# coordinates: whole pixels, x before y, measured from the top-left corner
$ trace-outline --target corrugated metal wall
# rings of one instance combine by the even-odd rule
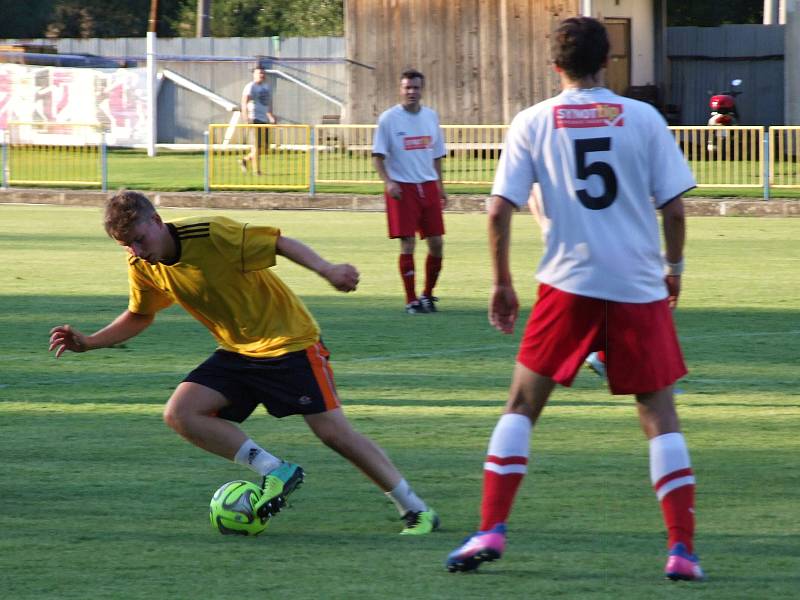
[[[171,81],[162,80],[158,96],[158,126],[157,139],[159,143],[188,143],[199,144],[203,142],[203,133],[210,123],[228,123],[233,113],[226,112],[223,108],[198,94],[178,86]],[[233,102],[238,103],[243,85],[252,79],[251,69],[254,63],[244,62],[207,62],[159,61],[159,69],[169,69]]]
[[[301,61],[273,62],[263,57],[260,61],[263,67],[284,73],[340,101],[344,101],[346,69],[344,62],[316,62],[310,59],[331,58],[344,58],[344,38],[292,38],[280,41],[280,46],[260,54],[295,59],[309,58],[309,62]],[[232,116],[217,105],[192,92],[166,81],[159,95],[159,125],[158,138],[160,143],[202,143],[202,134],[209,123],[227,123]],[[172,70],[238,104],[243,86],[252,78],[251,70],[257,60],[253,58],[244,62],[207,62],[159,61],[159,67]],[[326,115],[340,115],[342,109],[334,103],[278,75],[270,74],[269,78],[274,90],[274,111],[279,121],[285,123],[321,123]],[[248,56],[231,53],[237,50],[228,48],[229,55],[217,52],[215,56]],[[165,54],[159,44],[158,54]]]
[[[345,101],[346,66],[344,62],[344,38],[283,38],[162,38],[157,41],[157,55],[165,58],[194,57],[239,59],[221,62],[159,59],[159,69],[169,69],[235,103],[239,103],[243,86],[252,79],[251,70],[258,57],[287,58],[286,62],[261,61],[266,68],[279,70],[340,101]],[[209,123],[227,123],[232,115],[216,104],[169,81],[162,81],[157,108],[159,112],[158,143],[203,143],[203,134]],[[320,123],[325,115],[339,115],[342,111],[336,104],[292,82],[272,74],[270,78],[275,91],[274,110],[280,121],[290,123]],[[84,39],[32,40],[36,43],[56,45],[59,53],[72,54],[88,53],[101,56],[136,59],[144,66],[147,41],[143,38],[118,38],[114,39]],[[316,59],[340,59],[325,62]],[[16,40],[7,40],[0,43],[12,43]]]
[[[278,56],[285,57],[343,59],[339,64],[325,63],[285,63],[276,67],[336,99],[346,105],[346,82],[348,66],[344,63],[345,53],[345,41],[343,37],[323,37],[319,38],[289,38],[281,40]],[[290,122],[320,124],[324,115],[341,115],[342,108],[318,95],[308,92],[285,80],[277,81],[276,90],[275,107],[280,117]]]
[[[784,25],[726,25],[717,28],[681,27],[668,28],[667,45],[671,84],[668,102],[679,106],[681,114],[680,123],[688,125],[705,125],[709,117],[708,101],[711,93],[728,89],[732,79],[741,79],[743,83],[737,102],[741,125],[780,125],[784,123]]]
[[[209,38],[158,38],[157,43],[157,53],[164,55],[196,55],[226,57],[244,57],[262,55],[276,55],[278,40],[272,37],[252,38]],[[86,53],[112,57],[144,57],[146,52],[146,40],[143,36],[135,38],[102,38],[80,39],[75,38],[24,40],[49,45],[55,45],[60,53]],[[12,43],[16,40],[4,40],[3,43]]]

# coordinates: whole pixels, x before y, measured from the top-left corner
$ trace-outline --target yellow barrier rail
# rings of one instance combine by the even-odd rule
[[[315,183],[345,184],[380,183],[379,178],[372,164],[372,148],[375,125],[315,125]],[[443,180],[445,184],[491,184],[496,163],[502,147],[506,126],[500,125],[472,126],[444,125],[442,129],[448,156],[443,165]]]
[[[214,124],[209,126],[207,149],[208,172],[206,185],[218,189],[309,189],[311,178],[311,125],[231,125]]]
[[[372,148],[375,125],[319,125],[315,128],[315,167],[314,174],[316,183],[352,184],[357,183],[379,183],[380,179],[372,164]]]
[[[442,128],[445,141],[445,146],[448,153],[447,159],[443,163],[443,179],[445,184],[483,184],[490,185],[493,181],[496,164],[501,152],[507,126],[501,125],[469,126],[445,125]]]
[[[673,126],[669,128],[673,133],[676,142],[681,148],[691,168],[699,187],[757,188],[764,186],[765,161],[763,148],[764,144],[764,128],[745,126],[717,127],[711,126]]]
[[[764,127],[717,127],[701,126],[697,127],[671,127],[676,141],[681,147],[695,175],[699,187],[730,187],[755,188],[763,186],[765,169],[764,156]],[[314,127],[315,155],[314,183],[348,183],[352,184],[377,183],[379,179],[372,166],[371,151],[375,125],[323,125]],[[443,163],[443,179],[445,184],[478,184],[491,185],[507,127],[503,125],[472,126],[442,125],[448,157]]]
[[[772,126],[769,131],[770,137],[769,145],[770,149],[770,186],[778,188],[800,187],[800,126]]]
[[[4,185],[50,185],[106,188],[107,172],[104,136],[101,125],[96,123],[9,122],[4,133],[2,159],[3,179]]]
[[[209,128],[206,149],[205,189],[253,189],[309,190],[313,195],[317,184],[381,184],[372,164],[372,146],[376,125],[248,125],[211,124]],[[800,126],[770,126],[768,136],[765,127],[745,127],[675,126],[670,128],[677,144],[681,147],[700,188],[764,188],[764,197],[768,198],[770,186],[778,188],[800,188]],[[9,122],[2,136],[2,185],[99,186],[106,190],[107,174],[106,150],[102,128],[98,123],[55,123]],[[443,163],[444,184],[491,185],[507,127],[503,125],[443,125],[447,158]]]

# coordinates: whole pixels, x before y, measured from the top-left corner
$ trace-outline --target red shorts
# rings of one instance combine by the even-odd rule
[[[421,184],[398,182],[402,190],[401,199],[394,198],[385,193],[385,197],[389,236],[390,238],[407,237],[414,237],[418,231],[422,239],[431,236],[440,236],[444,234],[444,227],[438,181],[428,181]]]
[[[537,301],[525,329],[517,358],[518,362],[537,373],[551,378],[562,385],[569,386],[586,357],[592,351],[605,351],[608,380],[612,394],[638,394],[656,391],[672,384],[687,373],[667,300],[641,304],[610,301],[568,293],[540,283]]]

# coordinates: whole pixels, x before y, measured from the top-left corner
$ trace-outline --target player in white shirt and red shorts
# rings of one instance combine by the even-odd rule
[[[372,150],[374,167],[383,181],[389,234],[389,238],[399,238],[401,247],[398,265],[406,295],[406,312],[413,314],[436,312],[437,298],[432,294],[442,268],[444,227],[442,211],[448,200],[441,179],[441,160],[446,153],[438,116],[434,110],[420,105],[425,76],[415,70],[407,70],[401,76],[401,102],[385,111],[379,117]],[[414,253],[417,233],[428,243],[428,252],[425,265],[425,287],[419,298],[416,292]]]
[[[696,185],[690,171],[661,114],[648,104],[618,96],[601,86],[609,48],[607,33],[601,22],[584,16],[563,20],[553,36],[554,65],[561,78],[562,93],[520,112],[510,125],[495,177],[489,213],[489,239],[494,271],[494,285],[489,308],[489,323],[504,333],[512,333],[519,309],[509,267],[511,214],[534,194],[531,209],[539,220],[546,247],[537,271],[538,297],[520,343],[508,403],[491,436],[484,471],[480,529],[447,557],[449,571],[467,571],[503,555],[506,524],[516,492],[527,469],[531,430],[556,384],[569,386],[590,351],[606,351],[608,383],[613,394],[634,394],[642,428],[649,440],[651,480],[661,507],[668,533],[668,558],[664,574],[671,579],[701,580],[703,575],[693,550],[695,481],[674,403],[672,384],[687,373],[671,315],[680,290],[685,230],[682,194]],[[664,258],[660,246],[657,211],[661,212],[665,244]]]

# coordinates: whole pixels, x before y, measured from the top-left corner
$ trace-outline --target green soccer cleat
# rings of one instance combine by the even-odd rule
[[[287,497],[304,482],[304,470],[299,465],[283,461],[281,465],[265,476],[262,483],[262,495],[259,501],[254,506],[257,515],[262,518],[268,518],[278,513],[286,504]]]
[[[416,512],[409,511],[401,518],[406,524],[400,535],[425,535],[439,528],[440,522],[438,515],[431,509],[426,511]]]

